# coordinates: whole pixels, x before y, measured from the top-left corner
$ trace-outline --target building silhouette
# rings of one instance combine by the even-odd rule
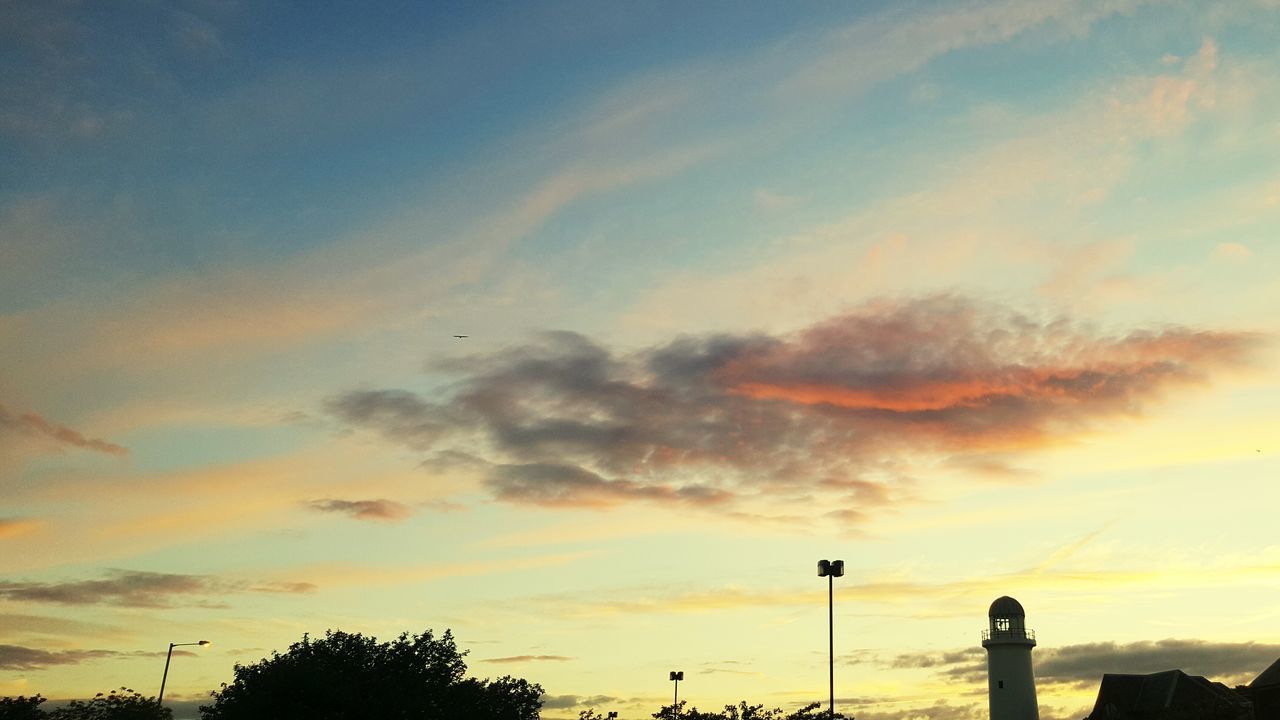
[[[1036,692],[1031,655],[1036,644],[1035,633],[1025,627],[1025,613],[1019,601],[1007,596],[1002,596],[993,602],[989,610],[989,628],[982,633],[982,645],[987,650],[990,720],[1039,720]]]
[[[1093,710],[1086,720],[1280,720],[1280,661],[1279,659],[1247,685],[1230,688],[1222,683],[1191,675],[1177,669],[1149,674],[1104,674]]]

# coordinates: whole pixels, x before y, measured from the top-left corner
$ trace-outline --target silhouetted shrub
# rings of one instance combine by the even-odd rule
[[[426,720],[464,718],[471,720],[538,720],[543,688],[519,678],[504,677],[491,681],[464,677],[466,666],[450,632],[436,638],[429,630],[420,635],[403,634],[392,642],[380,643],[375,638],[329,630],[323,639],[315,640],[306,635],[282,654],[276,653],[255,664],[234,666],[234,680],[212,694],[214,704],[199,708],[203,720]]]

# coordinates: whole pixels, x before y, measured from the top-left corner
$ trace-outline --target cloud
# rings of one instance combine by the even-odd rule
[[[52,616],[10,613],[0,613],[0,635],[11,639],[22,633],[33,633],[45,635],[74,636],[97,636],[108,635],[117,636],[122,634],[124,628],[110,625]]]
[[[1243,261],[1247,260],[1253,256],[1253,252],[1246,246],[1242,244],[1233,242],[1227,242],[1216,245],[1211,256],[1216,260],[1229,261]]]
[[[390,522],[400,521],[410,516],[412,512],[408,506],[387,499],[359,500],[322,499],[308,502],[305,506],[317,512],[345,514],[359,520]]]
[[[893,617],[931,619],[980,615],[992,599],[1016,587],[1018,593],[1037,592],[1063,596],[1082,593],[1092,596],[1103,590],[1123,595],[1135,592],[1181,593],[1204,588],[1218,589],[1273,578],[1280,567],[1273,556],[1248,564],[1211,563],[1167,566],[1146,563],[1139,569],[1099,569],[1066,562],[1092,535],[1053,551],[1048,557],[1020,571],[944,579],[922,579],[895,573],[885,577],[866,575],[839,590],[844,599],[868,608],[873,617],[878,611],[872,605],[888,606]],[[804,586],[747,589],[739,586],[724,586],[674,592],[637,587],[602,598],[557,594],[523,598],[514,609],[544,617],[550,615],[579,618],[596,618],[627,614],[662,615],[694,613],[716,613],[757,608],[798,608],[825,605],[826,595]],[[936,667],[961,665],[981,649],[972,648],[955,653],[907,654],[896,656],[894,667]],[[866,661],[856,654],[845,658],[850,665]],[[1040,656],[1053,652],[1042,648]]]
[[[1235,643],[1198,640],[1167,639],[1159,641],[1124,644],[1109,642],[1064,646],[1043,654],[1036,662],[1036,676],[1051,681],[1084,684],[1095,684],[1104,672],[1145,674],[1176,668],[1192,674],[1215,678],[1242,676],[1252,677],[1280,658],[1280,644],[1249,642]]]
[[[986,709],[976,704],[958,705],[952,705],[944,700],[939,700],[935,704],[927,706],[877,712],[858,709],[854,712],[858,720],[979,720],[988,716]]]
[[[25,671],[38,670],[52,666],[78,664],[82,662],[108,658],[141,657],[157,657],[166,655],[166,651],[126,651],[104,650],[71,650],[51,651],[12,645],[0,645],[0,669]],[[175,650],[173,655],[195,655],[189,651]]]
[[[115,656],[111,651],[89,650],[48,651],[12,645],[0,645],[0,669],[27,671],[57,665],[77,664],[86,660]]]
[[[724,501],[730,496],[726,492],[702,485],[691,484],[673,488],[618,479],[610,480],[577,466],[548,463],[527,463],[529,464],[495,466],[487,483],[497,498],[514,502],[553,506],[605,506],[629,500],[650,500],[668,502],[686,502],[694,504],[716,504]]]
[[[72,428],[54,423],[35,413],[14,414],[0,404],[0,434],[12,432],[51,440],[59,446],[83,449],[118,456],[127,456],[129,452],[128,448],[100,439],[88,438]]]
[[[30,519],[19,517],[13,517],[11,518],[0,518],[0,539],[16,537],[29,533],[41,526],[39,522]]]
[[[539,661],[551,661],[560,662],[573,660],[574,658],[566,656],[554,655],[519,655],[513,656],[485,659],[481,662],[494,663],[521,663]]]
[[[620,702],[622,699],[614,696],[602,695],[588,696],[566,695],[557,695],[555,696],[543,696],[542,708],[547,709],[563,709],[575,707],[593,707]]]
[[[956,465],[995,453],[1016,453],[1061,442],[1117,416],[1137,416],[1171,391],[1248,360],[1261,338],[1247,334],[1168,327],[1104,333],[1067,318],[1032,316],[957,296],[941,295],[912,300],[875,302],[787,335],[719,334],[679,337],[661,345],[622,355],[581,334],[551,331],[527,346],[440,363],[438,369],[458,376],[451,395],[431,400],[403,390],[355,390],[328,400],[327,411],[349,426],[375,430],[396,443],[430,453],[432,461],[470,466],[496,499],[524,504],[594,507],[636,502],[709,508],[767,497],[775,514],[783,504],[799,509],[819,493],[834,500],[844,522],[857,521],[858,513],[903,499],[908,483],[896,460],[903,452],[949,459]]]
[[[1106,673],[1146,674],[1174,669],[1211,678],[1252,678],[1280,657],[1280,644],[1214,642],[1202,640],[1167,639],[1123,644],[1113,642],[1091,643],[1036,649],[1035,671],[1037,682],[1067,684],[1082,687],[1095,686]],[[975,648],[952,652],[900,654],[887,663],[894,668],[935,668],[944,676],[968,683],[979,682],[986,678],[986,658],[983,650]]]
[[[274,583],[255,583],[225,580],[209,576],[118,570],[109,570],[104,579],[61,582],[34,582],[0,581],[0,599],[22,602],[68,605],[107,605],[149,608],[172,607],[180,597],[197,598],[191,603],[209,605],[208,601],[201,600],[204,596],[244,592],[289,593],[304,593],[314,591],[315,585],[302,582]]]

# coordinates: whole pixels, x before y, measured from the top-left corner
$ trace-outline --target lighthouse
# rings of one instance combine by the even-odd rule
[[[1012,597],[1002,596],[993,602],[989,610],[989,628],[982,633],[982,645],[987,650],[990,720],[1039,720],[1031,653],[1036,644],[1034,632],[1025,627],[1025,612],[1019,602]]]

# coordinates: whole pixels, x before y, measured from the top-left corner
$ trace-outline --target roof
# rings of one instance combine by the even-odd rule
[[[1022,606],[1016,599],[1008,596],[1002,596],[994,601],[990,607],[989,612],[989,617],[1025,617],[1025,612]]]
[[[1230,708],[1235,714],[1222,717],[1240,717],[1239,711],[1248,707],[1248,701],[1220,683],[1212,682],[1201,676],[1190,676],[1178,669],[1144,675],[1120,674],[1104,674],[1091,719],[1118,717],[1164,717],[1163,711],[1174,709],[1208,711],[1225,711]]]
[[[1280,684],[1280,659],[1278,659],[1273,663],[1250,683],[1249,687],[1255,688],[1275,684]]]

